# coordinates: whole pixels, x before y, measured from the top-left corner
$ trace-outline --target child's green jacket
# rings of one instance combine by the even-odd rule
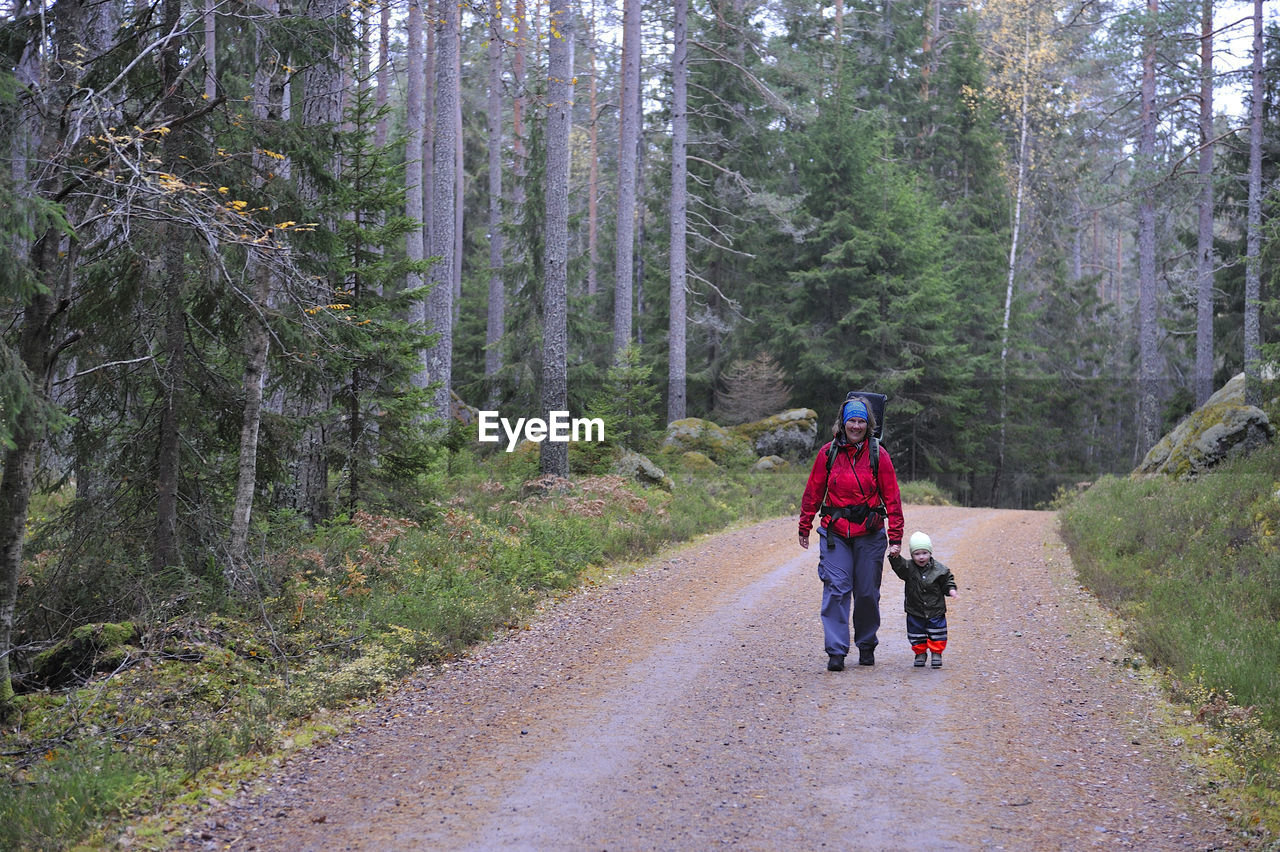
[[[950,570],[943,564],[932,558],[922,569],[912,561],[899,555],[889,555],[889,561],[892,569],[905,583],[905,595],[904,608],[906,613],[923,618],[946,617],[946,599],[949,591],[958,587]]]

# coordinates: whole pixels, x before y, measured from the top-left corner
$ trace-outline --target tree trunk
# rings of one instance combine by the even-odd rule
[[[1139,208],[1139,292],[1138,296],[1139,350],[1139,442],[1136,457],[1141,458],[1158,438],[1159,423],[1158,400],[1157,327],[1155,240],[1155,184],[1154,175],[1156,135],[1158,117],[1155,106],[1156,90],[1155,69],[1158,26],[1158,0],[1148,0],[1148,20],[1143,57],[1139,154],[1142,187]]]
[[[668,423],[686,417],[686,340],[687,320],[686,297],[687,262],[687,148],[688,126],[687,103],[687,0],[674,0],[674,40],[672,60],[672,128],[670,233]]]
[[[636,161],[639,121],[639,106],[640,0],[623,0],[624,10],[622,58],[622,80],[619,99],[620,129],[618,165],[617,220],[615,238],[615,276],[613,338],[613,354],[615,363],[632,340],[632,321],[636,188]]]
[[[1213,45],[1213,0],[1202,0],[1199,124],[1201,149],[1199,153],[1198,174],[1200,193],[1198,216],[1197,325],[1194,376],[1196,406],[1202,406],[1213,393],[1214,365],[1213,294],[1214,272],[1213,237],[1214,212],[1213,167],[1214,150],[1213,135]]]
[[[217,96],[216,30],[216,23],[215,0],[205,0],[203,14],[205,63],[204,96],[207,101],[212,102]]]
[[[391,84],[390,32],[391,14],[391,0],[383,0],[380,8],[379,23],[376,105],[380,113],[386,107]],[[388,116],[381,113],[376,123],[374,146],[380,150],[387,144],[388,124]]]
[[[334,396],[334,386],[322,381],[311,395],[297,401],[293,415],[306,424],[298,444],[298,452],[294,466],[292,508],[313,526],[325,519],[331,511],[328,488],[330,424],[324,418]],[[303,74],[302,124],[331,155],[326,165],[333,180],[342,180],[338,135],[341,119],[341,95],[343,58],[341,44],[335,31],[324,47],[318,45],[311,64]],[[343,11],[339,0],[309,0],[306,13],[311,19],[325,21],[337,19]],[[301,199],[305,205],[314,209],[321,197],[320,185],[304,171],[299,170],[298,181]],[[339,283],[326,273],[316,281],[311,297],[325,305]],[[336,226],[327,212],[323,226],[336,231]],[[326,268],[328,258],[317,256],[318,265]]]
[[[587,23],[588,31],[589,136],[588,217],[588,258],[586,291],[588,296],[594,296],[598,289],[598,252],[599,150],[598,132],[599,116],[596,56],[596,0],[592,0],[589,19]]]
[[[434,215],[434,160],[436,129],[436,26],[431,23],[426,28],[426,51],[423,71],[425,78],[423,84],[425,125],[422,150],[423,192],[423,208],[426,218],[424,225],[424,250],[429,251],[434,244],[432,234]],[[439,0],[422,0],[426,14],[426,21],[434,22]]]
[[[497,377],[503,366],[501,345],[505,330],[505,290],[503,282],[502,183],[502,139],[503,113],[501,92],[502,86],[502,6],[500,0],[491,0],[490,10],[488,119],[489,259],[490,273],[489,280],[485,360],[485,374],[488,386],[487,402],[490,409],[496,408],[498,401],[498,388]]]
[[[1248,405],[1261,406],[1260,299],[1262,201],[1262,145],[1264,89],[1263,84],[1263,23],[1262,0],[1254,0],[1252,61],[1252,90],[1250,108],[1250,145],[1248,211],[1247,222],[1244,329],[1245,400]]]
[[[409,0],[407,19],[406,115],[405,215],[413,224],[406,236],[406,259],[412,263],[421,262],[425,257],[424,229],[423,162],[424,125],[423,90],[425,84],[423,42],[423,0]],[[423,285],[423,277],[421,271],[413,270],[406,274],[405,291],[416,290]],[[426,320],[419,302],[417,319]]]
[[[449,418],[452,357],[452,305],[455,252],[457,147],[462,143],[456,134],[460,112],[459,42],[460,36],[460,15],[458,3],[441,2],[436,15],[436,75],[435,132],[433,142],[433,170],[431,254],[440,259],[431,266],[426,316],[429,331],[437,336],[435,343],[426,352],[424,365],[430,381],[438,384],[431,414],[443,422]]]
[[[546,417],[551,411],[567,411],[567,272],[568,250],[568,186],[570,167],[570,134],[572,118],[574,25],[570,0],[551,0],[549,7],[549,36],[546,168],[542,409]],[[568,443],[545,440],[540,446],[540,470],[544,474],[568,477]]]
[[[246,362],[242,380],[242,389],[245,399],[242,417],[236,486],[228,544],[228,560],[223,570],[227,587],[237,594],[244,595],[254,590],[253,578],[248,565],[248,536],[255,499],[256,467],[270,339],[267,315],[271,305],[274,275],[267,258],[258,249],[249,253],[249,273],[255,282],[253,315],[250,319],[246,345]],[[253,113],[260,122],[279,120],[282,115],[285,83],[282,69],[279,64],[258,61],[255,67]],[[269,159],[264,153],[254,150],[254,174],[264,177],[269,171]],[[261,58],[265,34],[259,31],[254,54]],[[277,4],[270,0],[262,5],[268,15],[277,16]]]
[[[180,469],[181,429],[185,364],[185,243],[183,230],[174,223],[165,221],[158,224],[158,239],[161,246],[161,261],[157,268],[158,284],[164,295],[165,317],[162,348],[165,358],[160,372],[162,405],[157,442],[156,490],[157,496],[152,567],[157,571],[179,563],[178,542],[178,500]],[[180,69],[178,39],[170,39],[159,51],[162,84],[165,92],[163,114],[172,121],[182,113],[177,92]],[[165,136],[162,147],[166,161],[176,170],[183,159],[182,129],[180,129]],[[168,33],[176,30],[180,12],[180,0],[165,0],[162,9],[161,32]]]

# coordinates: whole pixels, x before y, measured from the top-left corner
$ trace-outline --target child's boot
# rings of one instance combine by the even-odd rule
[[[943,663],[940,651],[933,651],[932,653],[931,668],[937,669],[942,667]]]
[[[925,667],[927,657],[928,656],[926,652],[920,652],[915,655],[914,662],[914,667]]]

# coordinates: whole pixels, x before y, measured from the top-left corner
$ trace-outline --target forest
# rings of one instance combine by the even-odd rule
[[[1280,7],[1222,0],[721,0],[440,3],[11,0],[0,15],[0,151],[0,440],[4,453],[0,495],[0,681],[7,691],[15,610],[33,575],[73,577],[86,589],[113,576],[203,578],[233,595],[254,588],[274,535],[368,512],[424,520],[448,486],[452,453],[478,436],[457,417],[468,406],[526,418],[561,410],[609,423],[608,444],[646,450],[666,423],[694,416],[729,425],[800,406],[827,415],[855,387],[890,396],[884,440],[904,480],[931,480],[961,504],[1035,508],[1064,487],[1131,468],[1170,426],[1242,370],[1255,389],[1278,350]],[[572,460],[564,443],[541,444],[541,472],[566,476],[604,464],[601,452]],[[763,383],[783,389],[774,410],[752,410],[742,389]],[[40,613],[45,634],[94,614],[83,600],[78,611]]]

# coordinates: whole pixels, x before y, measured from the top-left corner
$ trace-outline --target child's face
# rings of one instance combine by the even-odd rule
[[[928,564],[933,555],[929,550],[919,550],[913,551],[911,555],[913,560],[918,566],[923,567]]]

